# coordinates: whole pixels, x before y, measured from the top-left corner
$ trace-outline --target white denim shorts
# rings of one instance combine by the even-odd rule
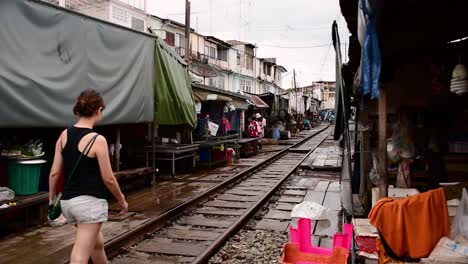
[[[62,212],[69,224],[86,224],[107,222],[108,218],[108,205],[107,200],[98,198],[91,196],[84,195],[73,198],[69,200],[61,200],[61,206]]]

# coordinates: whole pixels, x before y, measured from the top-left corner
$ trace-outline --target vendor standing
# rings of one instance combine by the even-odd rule
[[[258,136],[261,138],[265,137],[264,136],[264,130],[266,126],[266,119],[261,116],[262,115],[258,113],[255,115],[255,119],[257,123],[258,129]]]
[[[260,140],[264,137],[266,125],[266,119],[262,117],[260,113],[257,113],[255,116],[256,122],[257,124],[258,136],[260,139]],[[261,149],[261,144],[259,144],[259,145]]]

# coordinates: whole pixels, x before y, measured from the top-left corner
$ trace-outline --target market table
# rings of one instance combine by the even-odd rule
[[[214,165],[227,162],[227,150],[228,144],[232,144],[237,145],[239,140],[239,134],[231,134],[233,135],[219,136],[214,136],[206,137],[207,140],[203,141],[196,141],[199,145],[200,151],[200,158],[205,150],[207,154],[206,161],[204,162],[201,161],[200,164],[204,165],[205,164],[210,168]],[[224,150],[223,151],[224,159],[222,160],[213,161],[212,150],[223,145]]]
[[[254,156],[258,154],[258,141],[261,139],[257,137],[255,138],[245,138],[239,139],[238,143],[240,146],[240,153],[241,157],[245,157]]]
[[[172,169],[172,176],[174,179],[175,173],[175,164],[177,160],[179,160],[192,157],[193,161],[193,165],[195,168],[195,159],[196,153],[199,148],[199,144],[162,144],[160,145],[156,145],[155,149],[155,153],[161,155],[161,156],[155,158],[156,160],[165,161],[171,161]],[[149,153],[152,153],[154,147],[150,146],[146,146],[146,166],[149,167]]]

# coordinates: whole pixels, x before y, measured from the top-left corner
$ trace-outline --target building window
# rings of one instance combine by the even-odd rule
[[[209,56],[214,59],[216,59],[216,49],[213,47],[209,47]]]
[[[136,30],[143,31],[144,31],[144,21],[140,19],[133,17],[132,18],[131,28]]]
[[[112,12],[112,17],[116,20],[120,22],[127,23],[128,20],[127,15],[127,11],[123,9],[117,7],[113,7]]]
[[[253,56],[249,55],[245,55],[246,57],[246,68],[249,70],[253,70]]]
[[[248,93],[252,93],[252,81],[250,80],[246,80],[242,79],[241,81],[240,79],[240,85],[241,91],[247,92]]]
[[[218,85],[217,87],[224,90],[224,76],[219,76],[218,79]]]
[[[219,46],[218,45],[217,50],[218,60],[225,61],[227,62],[228,50],[223,48]]]
[[[175,34],[171,32],[166,31],[166,38],[164,40],[167,44],[171,46],[175,46]]]
[[[237,52],[237,65],[241,65],[241,56],[240,52]]]
[[[145,10],[145,7],[144,0],[119,0],[119,1],[129,5],[136,8],[143,10]]]
[[[178,47],[185,48],[185,36],[181,34],[177,34],[177,36],[179,40]]]

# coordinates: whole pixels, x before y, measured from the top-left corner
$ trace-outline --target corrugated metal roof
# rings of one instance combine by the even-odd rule
[[[250,98],[254,106],[256,106],[258,108],[269,108],[270,106],[266,103],[259,97],[256,95],[251,94],[247,94]]]

